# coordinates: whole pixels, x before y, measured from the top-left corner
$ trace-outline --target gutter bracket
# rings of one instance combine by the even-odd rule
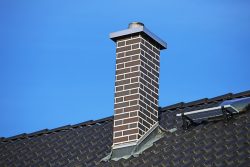
[[[183,112],[181,115],[183,124],[182,123],[182,127],[185,131],[186,130],[192,126],[196,126],[200,124],[193,121],[193,120],[186,115],[185,116]]]
[[[228,122],[229,120],[233,118],[233,113],[227,109],[223,106],[222,105],[221,110],[223,114],[224,122]]]

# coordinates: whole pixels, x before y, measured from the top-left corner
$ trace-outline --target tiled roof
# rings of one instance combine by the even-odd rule
[[[146,150],[138,157],[131,157],[128,159],[121,159],[118,161],[100,162],[100,160],[111,152],[112,140],[113,117],[109,117],[101,120],[84,122],[76,125],[70,125],[50,130],[46,129],[30,134],[23,134],[8,138],[0,138],[0,166],[22,166],[82,166],[173,166],[248,166],[250,162],[250,111],[242,114],[236,115],[232,119],[227,122],[220,120],[209,122],[192,127],[186,130],[182,129],[182,119],[176,116],[177,113],[183,112],[215,106],[225,100],[244,97],[250,97],[250,91],[246,91],[238,94],[228,94],[209,99],[206,98],[188,103],[179,103],[166,107],[160,108],[159,122],[162,128],[166,129],[166,133],[164,137],[153,144],[153,146]]]

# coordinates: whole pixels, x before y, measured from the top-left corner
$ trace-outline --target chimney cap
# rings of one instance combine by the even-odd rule
[[[159,44],[160,44],[160,49],[163,50],[161,49],[166,49],[167,47],[167,43],[166,43],[150,31],[145,27],[143,23],[137,22],[133,22],[129,24],[128,29],[123,30],[111,33],[110,33],[109,37],[111,37],[109,38],[116,42],[117,39],[123,36],[124,36],[132,34],[139,33],[143,32],[144,33],[147,35]]]
[[[144,27],[144,24],[140,22],[131,22],[128,27],[129,29],[134,28],[140,27]]]

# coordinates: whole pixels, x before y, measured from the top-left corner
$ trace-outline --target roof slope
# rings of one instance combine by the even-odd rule
[[[228,94],[210,99],[203,99],[188,103],[180,103],[160,109],[160,118],[159,123],[165,129],[170,130],[177,129],[175,132],[166,132],[166,136],[153,144],[153,146],[146,150],[138,157],[130,157],[128,160],[122,159],[118,161],[100,162],[101,159],[111,152],[113,117],[109,117],[101,120],[85,122],[77,125],[71,125],[55,129],[42,131],[30,134],[25,134],[8,138],[0,138],[0,166],[80,166],[172,166],[247,166],[250,162],[250,111],[243,114],[237,115],[227,122],[221,121],[211,122],[190,128],[183,131],[181,118],[175,116],[176,114],[185,111],[185,112],[197,109],[206,108],[216,105],[224,100],[250,96],[250,91],[246,91],[238,94]]]

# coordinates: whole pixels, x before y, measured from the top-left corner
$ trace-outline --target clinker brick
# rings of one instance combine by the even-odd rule
[[[131,46],[124,46],[126,47],[121,47],[116,49],[117,54],[119,52],[127,51],[131,50]]]
[[[123,101],[123,97],[119,97],[121,98],[116,98],[116,103],[122,102]]]
[[[130,106],[138,104],[138,100],[132,100],[134,101],[130,101]]]
[[[116,60],[116,64],[127,62],[131,60],[131,57],[124,57],[126,58],[121,58]]]
[[[124,136],[126,137],[122,137],[113,139],[113,143],[116,143],[128,141],[128,136]]]
[[[130,68],[126,68],[124,69],[116,70],[116,75],[122,74],[130,72]]]
[[[121,125],[123,121],[124,120],[117,120],[119,121],[115,121],[114,125],[115,123],[115,126]]]
[[[119,108],[129,106],[129,102],[122,102],[124,103],[119,103],[114,105],[115,108]]]
[[[138,111],[136,111],[128,113],[130,114],[130,118],[131,117],[137,116]],[[129,128],[133,128],[131,123],[129,126]],[[136,123],[135,126],[136,128]]]
[[[130,90],[131,94],[139,93],[138,92],[138,88]]]
[[[135,72],[131,73],[125,74],[125,78],[130,78],[139,76],[140,73],[138,72]]]
[[[131,78],[131,83],[138,82],[139,78],[138,80],[138,77],[134,77],[136,78]]]
[[[120,80],[124,79],[124,75],[118,75],[116,78],[117,81]]]
[[[140,70],[139,69],[139,67],[137,66],[133,67],[131,67],[131,72],[136,71]]]
[[[118,114],[123,113],[124,109],[122,108],[118,109],[115,109],[115,114]]]
[[[126,52],[126,56],[135,55],[136,54],[140,54],[140,49],[135,49],[137,50],[134,50]]]
[[[134,129],[132,129],[124,131],[123,130],[123,135],[126,135],[138,133],[138,128]]]
[[[118,53],[117,56],[117,58],[121,58],[125,56],[125,53]]]
[[[124,46],[125,45],[125,41],[121,41],[123,42],[118,42],[118,47]]]
[[[132,49],[136,49],[139,48],[139,44],[134,44],[133,46],[132,44]]]
[[[128,125],[121,125],[123,126],[118,126],[113,128],[114,131],[119,131],[123,130],[128,129]]]
[[[135,66],[136,65],[140,65],[140,60],[135,60],[137,61],[127,62],[125,65],[125,67]]]
[[[136,133],[135,135],[131,135],[129,136],[129,140],[135,140],[137,136]]]
[[[117,97],[124,96],[129,94],[129,93],[128,89],[127,91],[123,91],[115,93],[115,97]]]
[[[139,43],[140,42],[140,38],[136,38],[138,39],[134,39],[126,41],[126,45],[130,45],[135,43]]]
[[[116,88],[116,93],[118,91],[122,91],[123,90],[123,86],[119,86],[117,87]]]
[[[133,84],[129,84],[124,86],[124,88],[125,90],[139,87],[139,83],[135,83]]]
[[[115,115],[114,118],[116,120],[126,118],[130,117],[129,116],[129,113],[123,113],[125,114]]]
[[[139,110],[140,106],[139,108],[139,105],[135,106],[133,106],[124,108],[124,112],[136,111]]]
[[[125,101],[137,99],[139,98],[139,94],[134,94],[136,95],[132,95],[124,97],[124,99]]]
[[[134,55],[136,56],[132,56],[132,60],[135,60],[139,59],[139,55]]]
[[[117,86],[122,85],[129,84],[130,83],[130,79],[125,79],[127,80],[116,81],[115,85]]]
[[[125,124],[135,122],[136,122],[140,119],[137,117],[132,118],[124,119],[123,122]]]
[[[117,69],[120,69],[125,67],[124,62],[123,64],[119,64],[117,65]]]
[[[160,52],[158,49],[154,48],[153,47],[153,51],[157,54],[158,54],[159,56]]]

